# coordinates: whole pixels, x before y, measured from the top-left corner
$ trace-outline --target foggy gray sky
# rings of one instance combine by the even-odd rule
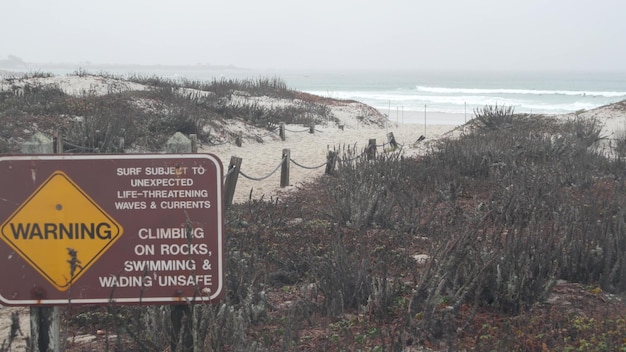
[[[56,0],[5,0],[0,7],[0,60],[13,54],[28,62],[41,63],[52,62],[117,64],[195,64],[232,65],[251,68],[271,68],[492,69],[549,69],[624,70],[626,65],[626,1],[616,0],[324,0],[307,1],[287,0]]]

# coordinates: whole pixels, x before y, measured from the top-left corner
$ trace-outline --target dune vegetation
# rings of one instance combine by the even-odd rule
[[[595,148],[602,137],[600,121],[593,119],[562,120],[547,116],[516,114],[510,108],[489,106],[478,110],[460,138],[442,139],[420,158],[405,158],[400,150],[379,153],[373,158],[360,157],[363,151],[342,145],[336,170],[280,198],[256,199],[229,207],[225,215],[226,247],[226,295],[219,303],[192,306],[188,323],[193,334],[178,334],[171,325],[170,306],[129,306],[63,307],[66,336],[99,332],[116,338],[95,340],[98,349],[116,351],[148,351],[185,350],[185,340],[199,351],[397,351],[440,350],[469,351],[626,351],[626,312],[622,300],[626,284],[626,135],[610,142],[610,150]],[[195,133],[208,143],[211,137],[203,127],[218,119],[238,117],[255,126],[272,126],[291,118],[295,124],[331,118],[322,101],[305,103],[300,111],[269,111],[252,107],[233,108],[220,105],[220,98],[235,91],[304,99],[277,80],[176,84],[155,78],[133,78],[137,82],[160,88],[143,92],[115,92],[105,95],[69,96],[54,87],[28,87],[22,94],[0,93],[1,151],[12,152],[34,127],[45,130],[65,126],[64,135],[74,143],[102,152],[119,152],[112,137],[123,133],[127,143],[150,152],[174,132]],[[177,94],[178,87],[215,92],[209,96]],[[66,350],[81,351],[87,346],[70,341]]]

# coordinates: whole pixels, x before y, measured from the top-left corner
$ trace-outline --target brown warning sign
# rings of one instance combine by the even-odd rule
[[[107,303],[142,303],[215,302],[221,298],[223,289],[223,261],[222,164],[218,158],[210,154],[141,154],[137,155],[29,155],[0,157],[0,179],[5,187],[0,188],[0,260],[5,268],[0,273],[0,301],[5,304],[26,305],[78,303],[90,304]]]

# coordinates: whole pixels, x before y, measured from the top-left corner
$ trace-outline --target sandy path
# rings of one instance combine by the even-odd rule
[[[202,146],[199,151],[216,154],[227,169],[232,156],[242,158],[241,172],[248,176],[255,178],[261,178],[266,176],[276,169],[280,163],[283,149],[289,149],[292,160],[303,166],[310,167],[317,167],[325,163],[328,150],[346,145],[356,146],[358,150],[362,150],[367,146],[369,139],[376,139],[377,151],[382,152],[381,145],[387,142],[387,133],[391,132],[399,144],[403,145],[404,155],[408,156],[423,152],[429,142],[456,127],[449,125],[410,125],[406,124],[386,129],[370,127],[338,129],[337,127],[316,127],[315,133],[311,134],[305,127],[290,125],[286,126],[286,140],[282,142],[276,133],[265,137],[263,143],[258,143],[254,141],[245,141],[242,147],[231,144],[216,146]],[[324,166],[312,170],[303,168],[291,162],[290,169],[290,186],[280,189],[280,169],[262,181],[250,180],[240,175],[238,179],[234,202],[244,202],[249,199],[251,190],[253,199],[276,197],[282,191],[293,189],[305,182],[310,181],[323,174]],[[426,140],[418,144],[417,148],[410,146],[422,135],[426,136]]]

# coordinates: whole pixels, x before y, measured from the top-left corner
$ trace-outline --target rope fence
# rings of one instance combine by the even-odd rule
[[[264,176],[260,177],[255,177],[249,176],[244,173],[240,169],[239,174],[240,174],[244,177],[250,180],[257,181],[262,181],[272,176],[275,172],[279,170],[284,163],[286,159],[282,159],[281,161],[275,169],[268,174]]]
[[[341,157],[338,150],[329,150],[325,161],[315,165],[306,165],[291,158],[291,151],[283,148],[280,163],[269,173],[262,176],[251,176],[241,170],[242,159],[237,157],[233,156],[223,177],[225,194],[225,204],[228,208],[232,204],[239,174],[250,181],[264,181],[280,170],[280,187],[283,188],[289,185],[290,164],[306,170],[314,170],[325,167],[325,174],[329,175],[334,173],[337,163],[345,164],[363,158],[373,160],[376,156],[377,148],[382,148],[392,147],[388,150],[402,150],[403,144],[399,144],[391,132],[387,134],[387,143],[377,144],[375,139],[370,139],[367,145],[361,153],[356,153],[356,143],[347,149],[355,154]],[[197,153],[197,138],[194,134],[187,137],[178,132],[167,141],[165,147],[166,153]],[[87,147],[65,140],[59,132],[55,132],[51,149],[60,152],[69,152],[76,151],[90,153],[101,153],[100,148]],[[293,133],[308,132],[312,133],[316,130],[312,125],[309,129],[300,131],[289,131]],[[118,149],[123,150],[123,139],[120,139]],[[284,134],[284,123],[279,128],[279,133]],[[421,142],[425,137],[421,136],[415,143]],[[225,144],[229,142],[221,142]]]
[[[307,129],[298,131],[291,130],[286,128],[284,129],[289,132],[296,133],[308,132],[311,130]]]
[[[308,170],[313,170],[326,167],[325,174],[333,174],[337,162],[344,163],[352,162],[359,159],[365,158],[372,161],[376,156],[377,148],[384,147],[390,147],[395,151],[403,149],[404,145],[397,142],[391,132],[387,134],[387,142],[382,144],[376,144],[376,139],[370,139],[368,144],[362,152],[352,157],[339,157],[339,151],[329,149],[326,162],[311,166],[302,164],[291,158],[289,149],[283,149],[280,163],[269,174],[259,177],[254,177],[244,173],[241,169],[242,159],[237,157],[233,156],[229,165],[228,172],[225,176],[225,200],[226,206],[232,205],[238,175],[253,181],[262,181],[272,176],[280,169],[281,175],[280,187],[283,188],[289,185],[289,167],[292,163],[298,167]],[[425,136],[420,136],[415,143],[419,143],[425,139]],[[356,151],[356,142],[353,148]],[[307,132],[305,131],[296,131],[299,132]]]
[[[327,165],[328,162],[327,161],[319,165],[315,166],[306,166],[299,163],[292,159],[290,161],[296,165],[304,169],[312,170],[320,168]]]

